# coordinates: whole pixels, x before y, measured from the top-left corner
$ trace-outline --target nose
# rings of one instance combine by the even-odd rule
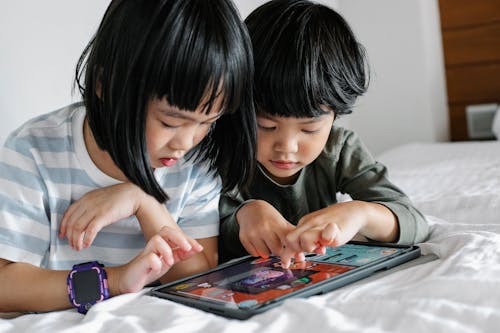
[[[173,138],[169,141],[169,145],[170,149],[177,151],[181,151],[185,153],[195,146],[196,142],[196,137],[197,133],[196,126],[189,126],[184,128],[179,128],[176,132]]]
[[[276,151],[282,153],[296,153],[298,150],[298,141],[296,137],[296,136],[291,133],[284,133],[280,135],[279,135],[274,145],[275,152]]]

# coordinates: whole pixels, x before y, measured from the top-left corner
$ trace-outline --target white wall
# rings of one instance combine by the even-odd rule
[[[367,48],[373,71],[372,83],[366,96],[361,99],[354,113],[343,120],[346,124],[356,130],[375,153],[405,142],[446,140],[448,136],[445,92],[437,4],[437,0],[324,0],[317,1],[338,9],[352,26],[361,41]],[[109,0],[40,0],[0,1],[0,143],[13,130],[33,116],[54,110],[80,98],[78,94],[70,95],[75,66],[81,51],[97,28]],[[243,18],[267,0],[235,0]]]
[[[366,95],[360,98],[353,113],[344,119],[345,125],[353,129],[360,135],[372,152],[376,154],[400,144],[417,141],[427,142],[448,140],[448,123],[446,93],[439,15],[437,0],[339,0],[339,11],[351,25],[356,35],[367,50],[372,72],[371,83]]]
[[[8,134],[27,120],[37,115],[57,109],[79,99],[78,91],[72,94],[72,87],[76,63],[81,52],[97,28],[106,8],[110,0],[46,0],[40,1],[28,0],[0,1],[0,144],[4,141]],[[235,0],[243,18],[258,6],[266,2],[266,0]],[[338,0],[324,0],[320,1],[334,7]]]
[[[46,0],[40,1],[26,0],[0,1],[0,118],[0,143],[4,140],[9,133],[31,117],[54,110],[78,99],[78,93],[73,99],[71,91],[75,68],[79,55],[95,31],[109,1],[99,0]]]

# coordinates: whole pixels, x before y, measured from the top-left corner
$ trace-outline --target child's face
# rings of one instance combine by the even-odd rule
[[[281,184],[288,184],[294,181],[298,172],[304,167],[314,161],[320,154],[329,136],[331,128],[333,124],[334,116],[333,111],[319,117],[307,118],[280,117],[261,114],[257,115],[258,131],[258,142],[257,159],[266,170],[268,174],[272,179]]]
[[[209,114],[202,113],[201,108],[194,111],[181,110],[170,105],[165,99],[154,99],[150,101],[148,106],[146,124],[146,137],[148,150],[151,162],[153,168],[157,168],[173,166],[176,162],[203,139],[207,134],[210,128],[221,115],[219,104],[220,100],[215,103]]]

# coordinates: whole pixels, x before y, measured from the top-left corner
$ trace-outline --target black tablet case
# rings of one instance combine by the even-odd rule
[[[261,313],[279,305],[286,299],[298,297],[306,297],[325,293],[362,279],[367,277],[379,271],[389,269],[421,256],[421,252],[419,246],[405,246],[385,243],[365,242],[353,242],[348,244],[360,244],[370,246],[392,247],[402,249],[404,249],[404,251],[380,259],[372,263],[367,264],[315,284],[271,300],[262,304],[255,308],[245,308],[231,307],[219,302],[186,297],[162,291],[164,289],[207,274],[247,261],[255,260],[255,257],[248,256],[226,263],[208,271],[159,286],[150,290],[150,295],[171,300],[180,303],[229,318],[246,319],[256,314]]]

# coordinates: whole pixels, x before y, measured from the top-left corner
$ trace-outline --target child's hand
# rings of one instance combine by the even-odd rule
[[[134,215],[140,206],[140,202],[144,199],[145,193],[138,187],[131,183],[124,183],[95,190],[87,193],[69,207],[62,218],[59,235],[60,238],[67,236],[70,246],[77,250],[90,246],[95,238],[97,233],[104,227],[121,219]]]
[[[164,226],[159,233],[151,238],[142,252],[126,265],[123,266],[117,284],[119,293],[136,292],[140,290],[146,285],[157,280],[167,273],[172,266],[180,261],[186,260],[195,254],[200,252],[204,249],[197,241],[185,235],[182,231],[177,228],[172,228]]]
[[[239,237],[242,244],[249,254],[266,258],[271,254],[280,255],[282,251],[286,235],[296,228],[290,223],[270,204],[262,200],[255,200],[246,204],[238,210],[237,217],[238,223],[240,227]]]
[[[354,202],[345,202],[336,204],[303,216],[297,225],[297,228],[291,232],[286,237],[286,247],[295,252],[303,251],[324,254],[326,246],[339,246],[344,244],[351,240],[365,225],[367,220],[367,213]]]

